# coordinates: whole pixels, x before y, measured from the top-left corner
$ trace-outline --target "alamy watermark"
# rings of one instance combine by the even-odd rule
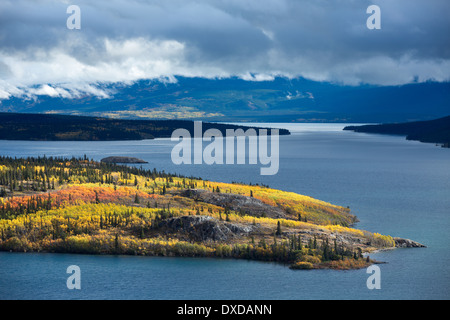
[[[379,266],[375,265],[372,265],[367,268],[366,273],[372,275],[368,277],[368,278],[366,282],[367,288],[370,290],[377,289],[381,289],[381,270]]]
[[[367,18],[366,25],[368,29],[372,30],[377,29],[381,29],[381,10],[379,6],[375,5],[371,5],[367,8],[366,13],[372,15]]]
[[[260,169],[260,175],[274,175],[278,173],[279,167],[279,129],[270,129],[270,135],[268,135],[268,129],[261,128],[257,133],[257,129],[250,128],[245,131],[241,128],[235,129],[225,129],[225,138],[220,130],[211,128],[207,130],[203,133],[202,121],[194,121],[194,136],[186,129],[177,129],[172,133],[171,140],[179,143],[172,149],[171,156],[172,162],[177,165],[184,164],[205,164],[209,165],[216,164],[220,165],[225,164],[229,165],[234,164],[246,164],[248,158],[248,164],[255,165],[259,164],[263,166]],[[203,149],[203,142],[210,142]],[[270,155],[269,152],[269,136],[270,138]]]
[[[69,5],[66,10],[66,13],[71,15],[66,19],[66,25],[69,30],[77,29],[77,30],[81,29],[81,8],[77,5]],[[381,29],[381,8],[377,5],[371,5],[366,9],[366,13],[371,15],[367,18],[366,23],[367,28],[371,30],[377,29]]]
[[[81,288],[81,271],[79,266],[75,265],[72,265],[67,268],[66,273],[71,274],[68,278],[66,282],[66,285],[69,290],[73,290],[75,289],[80,290]]]
[[[77,29],[81,29],[81,10],[79,6],[75,5],[71,5],[67,7],[66,13],[71,15],[67,18],[66,23],[66,25],[69,30]]]

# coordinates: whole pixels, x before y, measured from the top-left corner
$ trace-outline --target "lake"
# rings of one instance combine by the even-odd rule
[[[260,124],[264,126],[288,128],[293,135],[280,137],[280,166],[278,174],[271,176],[259,175],[260,165],[174,165],[169,154],[176,143],[168,139],[110,142],[52,142],[0,141],[0,154],[19,157],[30,156],[87,156],[96,160],[109,156],[133,156],[149,161],[143,167],[207,179],[228,182],[263,183],[271,187],[307,195],[338,205],[349,206],[360,221],[356,228],[412,239],[429,246],[421,249],[400,249],[378,253],[370,256],[387,264],[381,264],[381,290],[368,290],[366,284],[367,276],[366,270],[338,271],[327,270],[295,271],[275,263],[233,260],[120,256],[100,256],[57,254],[15,253],[0,252],[0,299],[415,299],[450,299],[450,251],[448,247],[450,240],[450,150],[414,141],[406,141],[404,137],[366,134],[343,131],[344,124]],[[70,265],[78,265],[81,270],[82,290],[68,290],[66,286],[67,275],[66,268]]]

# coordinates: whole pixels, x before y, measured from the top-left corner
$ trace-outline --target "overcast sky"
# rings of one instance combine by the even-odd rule
[[[276,76],[297,77],[355,85],[362,83],[381,85],[399,85],[416,81],[450,81],[450,0],[444,0],[186,0],[110,0],[106,1],[0,0],[0,99],[12,96],[40,94],[68,97],[82,91],[101,96],[106,94],[94,84],[109,82],[132,82],[141,79],[173,79],[176,75],[206,77],[210,78],[236,76],[253,81],[271,79]],[[81,8],[81,30],[69,30],[66,26],[67,8],[72,3]],[[367,6],[377,4],[381,10],[381,30],[369,30],[366,25]]]

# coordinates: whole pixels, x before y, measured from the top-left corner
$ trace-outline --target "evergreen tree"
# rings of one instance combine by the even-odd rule
[[[116,232],[115,239],[115,250],[117,254],[119,251],[119,237],[117,233]]]
[[[282,234],[281,228],[281,224],[279,220],[277,223],[277,226],[276,235],[279,236]]]
[[[302,236],[298,235],[298,250],[302,250],[302,244],[301,237]]]

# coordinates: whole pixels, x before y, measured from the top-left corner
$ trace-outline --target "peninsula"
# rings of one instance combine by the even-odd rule
[[[160,138],[170,138],[175,129],[186,129],[194,137],[194,121],[184,120],[122,120],[96,117],[80,116],[74,116],[55,114],[0,113],[0,140],[56,141],[111,141],[138,140]],[[246,131],[251,128],[256,129],[256,127],[252,127],[220,123],[203,123],[202,127],[204,131],[213,128],[219,130],[225,137],[227,129],[242,129]],[[279,135],[290,135],[289,131],[285,129],[279,129]]]
[[[421,142],[436,143],[448,148],[450,147],[450,116],[440,118],[435,120],[388,124],[353,126],[348,126],[343,129],[358,132],[384,134],[399,135],[406,136],[406,140],[416,140]]]
[[[349,209],[295,193],[272,189],[267,186],[216,182],[128,166],[105,162],[97,162],[83,158],[14,158],[0,157],[0,250],[23,252],[46,252],[92,254],[113,254],[155,256],[205,257],[246,259],[278,262],[289,265],[294,269],[330,268],[337,269],[363,268],[375,262],[367,256],[370,252],[399,247],[421,247],[422,245],[413,241],[361,230],[352,227],[358,220]]]

